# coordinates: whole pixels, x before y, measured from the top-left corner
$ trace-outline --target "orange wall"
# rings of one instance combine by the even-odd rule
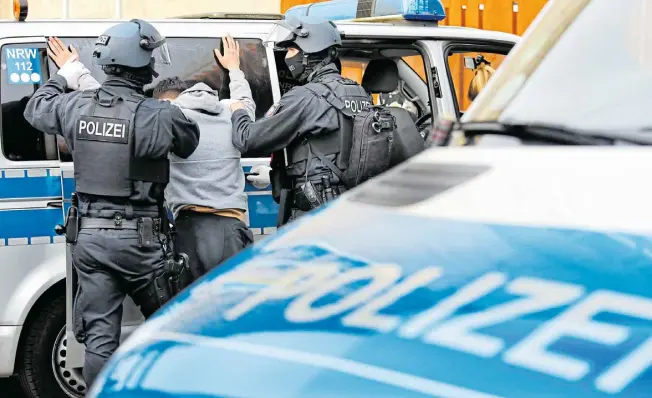
[[[318,2],[324,1],[326,0],[281,0],[281,13],[285,13],[289,8],[294,6],[299,5]]]
[[[465,26],[485,29],[502,31],[522,35],[526,29],[548,0],[523,0],[519,1],[505,0],[442,0],[446,10],[447,18],[440,24],[445,25]]]

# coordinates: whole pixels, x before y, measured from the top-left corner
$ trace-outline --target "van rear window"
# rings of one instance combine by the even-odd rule
[[[0,84],[0,99],[2,108],[1,131],[0,141],[3,155],[8,159],[18,161],[58,160],[56,139],[35,129],[24,120],[23,114],[27,102],[33,93],[58,69],[53,62],[48,62],[45,50],[45,43],[32,43],[6,44],[0,49],[2,69]],[[146,87],[146,94],[151,94],[151,91],[160,79],[177,76],[190,83],[204,82],[214,89],[218,90],[220,98],[230,98],[228,72],[216,63],[213,50],[219,47],[222,38],[168,38],[168,46],[172,60],[171,65],[157,63],[156,68],[159,76],[154,82]],[[273,104],[273,96],[265,47],[260,39],[236,39],[240,43],[241,55],[241,68],[251,86],[253,96],[257,106],[256,117],[260,119]],[[75,47],[79,51],[80,59],[100,83],[107,77],[93,59],[92,54],[96,38],[71,38],[61,37],[64,43]],[[63,154],[61,160],[70,161],[70,157]]]
[[[157,61],[155,68],[160,76],[151,84],[146,87],[146,94],[151,95],[151,91],[161,79],[177,76],[191,84],[199,82],[204,82],[212,88],[218,90],[220,98],[230,98],[228,72],[217,64],[212,50],[219,47],[222,38],[174,38],[167,37],[167,42],[171,58],[171,64],[163,64]],[[241,68],[251,86],[254,99],[257,105],[256,118],[262,118],[265,113],[273,104],[273,96],[265,47],[260,39],[236,39],[240,43],[241,55]],[[81,61],[88,67],[92,75],[101,83],[106,77],[99,66],[95,64],[92,54],[96,38],[68,38],[62,37],[64,43],[72,45],[78,49]],[[51,61],[49,65],[51,74],[56,72],[56,66]]]
[[[0,83],[0,99],[2,110],[1,126],[2,130],[1,139],[2,152],[7,159],[15,161],[26,161],[57,160],[56,144],[53,137],[47,137],[41,132],[33,127],[24,119],[23,114],[28,100],[38,88],[47,78],[47,72],[44,66],[46,56],[44,43],[20,43],[18,44],[9,44],[2,46],[0,60],[2,68]]]

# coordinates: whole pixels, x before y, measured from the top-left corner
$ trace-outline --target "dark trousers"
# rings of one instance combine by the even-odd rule
[[[166,258],[160,240],[156,239],[148,245],[139,243],[137,230],[84,229],[79,232],[78,241],[72,248],[72,262],[78,278],[78,283],[73,308],[74,329],[76,340],[86,345],[83,375],[89,389],[102,368],[119,346],[124,299],[128,293],[147,318],[162,305],[153,289],[155,278],[163,274]]]
[[[222,216],[209,213],[202,213],[190,211],[181,211],[175,219],[176,234],[175,251],[185,253],[189,256],[191,273],[194,281],[209,271],[237,253],[253,242],[253,234],[242,221],[235,218]]]

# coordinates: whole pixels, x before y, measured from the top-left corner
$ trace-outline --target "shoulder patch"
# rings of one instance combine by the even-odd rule
[[[277,113],[277,112],[280,108],[280,102],[275,102],[277,103],[273,104],[265,114],[264,117],[269,117]]]

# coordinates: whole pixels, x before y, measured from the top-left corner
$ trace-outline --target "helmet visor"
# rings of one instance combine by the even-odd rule
[[[156,64],[163,65],[171,65],[171,58],[169,50],[167,43],[163,43],[163,44],[153,50],[152,56],[155,58]]]
[[[284,50],[288,48],[289,44],[295,40],[296,36],[293,30],[283,25],[277,24],[273,29],[270,34],[265,41],[265,45],[273,45],[276,50]]]

